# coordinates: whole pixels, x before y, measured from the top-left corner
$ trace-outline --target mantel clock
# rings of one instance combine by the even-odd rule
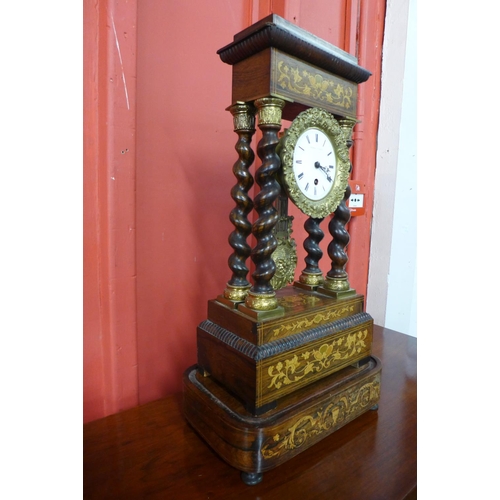
[[[354,57],[273,14],[235,35],[234,41],[217,51],[222,61],[233,67],[232,104],[227,108],[233,117],[237,155],[233,170],[236,183],[230,193],[236,205],[229,216],[234,228],[228,239],[233,251],[228,260],[230,277],[219,297],[208,301],[208,316],[197,328],[198,363],[184,373],[184,413],[189,423],[225,461],[240,471],[245,484],[260,483],[264,472],[280,465],[370,409],[378,408],[381,362],[371,354],[373,319],[364,309],[364,297],[351,288],[346,271],[349,211],[346,202],[351,194],[349,186],[351,134],[356,122],[357,88],[371,76]],[[308,217],[304,225],[306,258],[299,279],[294,281],[297,262],[296,242],[292,237],[292,217],[288,215],[288,203],[293,203]],[[324,276],[319,264],[323,254],[319,244],[324,237],[322,224],[327,218],[329,270]],[[260,163],[253,176],[249,171],[256,158],[251,145],[256,123],[262,134],[256,149]],[[254,182],[259,187],[253,200],[249,194]],[[282,132],[282,119],[292,121],[288,129]],[[248,259],[252,260],[254,269],[249,280]],[[254,236],[255,246],[251,249],[248,238]]]

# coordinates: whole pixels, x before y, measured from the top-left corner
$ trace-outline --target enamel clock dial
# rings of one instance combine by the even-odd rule
[[[311,200],[316,201],[321,200],[329,194],[333,186],[333,181],[335,177],[336,165],[336,156],[334,147],[328,136],[323,131],[318,128],[307,128],[299,137],[295,146],[293,156],[293,168],[295,180],[298,187],[304,196]]]
[[[290,199],[300,210],[311,217],[320,218],[333,213],[342,200],[347,186],[350,167],[348,148],[341,127],[337,121],[330,113],[318,108],[311,108],[296,117],[282,139],[281,155],[283,172],[283,184]]]

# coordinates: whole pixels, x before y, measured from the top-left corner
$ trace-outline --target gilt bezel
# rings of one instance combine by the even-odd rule
[[[336,119],[328,112],[319,108],[311,108],[297,115],[290,127],[282,138],[280,152],[283,174],[283,184],[289,198],[303,213],[314,218],[323,218],[334,212],[342,200],[347,187],[350,168],[349,152],[343,130]],[[299,138],[305,131],[313,128],[318,128],[328,136],[334,148],[337,162],[335,176],[332,187],[326,197],[316,201],[310,199],[302,193],[296,181],[293,166],[294,149]]]

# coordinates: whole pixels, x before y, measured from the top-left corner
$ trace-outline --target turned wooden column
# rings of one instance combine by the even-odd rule
[[[256,246],[252,249],[251,257],[256,269],[252,274],[254,283],[245,300],[246,307],[259,311],[268,311],[278,308],[276,294],[271,283],[276,267],[272,255],[277,246],[277,240],[272,231],[278,220],[279,216],[273,205],[280,193],[281,188],[275,177],[280,167],[280,159],[276,152],[276,147],[279,141],[278,133],[281,128],[281,114],[286,101],[276,98],[266,97],[256,100],[254,103],[258,111],[258,125],[262,133],[262,138],[257,145],[257,153],[262,162],[255,174],[255,180],[261,189],[254,199],[254,207],[257,212],[258,216],[252,227],[252,232],[256,240]]]
[[[251,146],[251,141],[255,131],[255,118],[256,108],[251,104],[239,102],[227,108],[233,116],[234,130],[238,135],[238,139],[235,148],[238,154],[238,158],[233,167],[233,173],[237,180],[231,191],[231,195],[236,204],[235,208],[230,212],[230,220],[235,228],[229,237],[229,244],[234,250],[227,261],[232,273],[232,277],[228,282],[224,291],[224,303],[243,303],[251,285],[247,279],[248,269],[246,262],[251,253],[251,248],[247,241],[252,229],[252,225],[247,216],[253,207],[253,202],[247,193],[255,182],[249,171],[255,156]]]
[[[345,269],[348,259],[346,248],[350,240],[346,226],[350,219],[350,211],[347,206],[347,202],[351,194],[351,190],[348,184],[343,199],[335,211],[329,223],[328,228],[332,240],[328,246],[328,254],[331,260],[331,268],[327,275],[322,288],[337,296],[349,295],[356,292],[350,286],[348,279],[348,275]],[[348,149],[352,146],[353,142],[351,138],[353,128],[356,123],[355,119],[343,119],[339,121]]]
[[[324,234],[320,226],[320,225],[324,218],[315,218],[309,217],[304,224],[304,228],[308,234],[308,236],[304,241],[303,246],[307,253],[305,260],[306,266],[303,270],[296,285],[297,286],[310,289],[314,289],[318,286],[323,283],[324,278],[321,270],[319,267],[319,262],[323,255],[323,253],[319,245],[323,238]]]

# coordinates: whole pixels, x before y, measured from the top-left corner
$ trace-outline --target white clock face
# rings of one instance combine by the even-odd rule
[[[308,128],[299,137],[296,143],[293,154],[293,171],[297,185],[302,193],[309,199],[315,201],[321,200],[328,195],[332,188],[334,183],[336,171],[336,156],[334,148],[328,136],[321,130],[317,128]]]

